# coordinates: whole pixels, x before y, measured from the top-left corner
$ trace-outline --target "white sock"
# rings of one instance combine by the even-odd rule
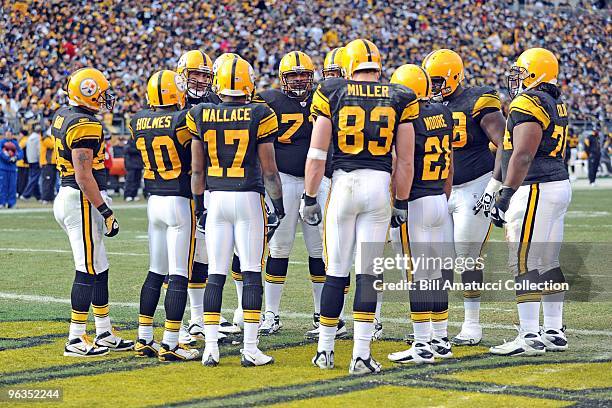
[[[208,347],[212,346],[216,348],[218,348],[218,341],[219,325],[213,324],[205,324],[204,326],[204,330],[206,347]]]
[[[146,341],[148,343],[153,340],[153,326],[149,325],[139,325],[138,328],[138,339],[142,339]]]
[[[539,315],[540,301],[536,302],[525,302],[517,304],[520,324],[521,329],[526,332],[530,332],[535,333],[539,332]]]
[[[248,352],[255,352],[257,349],[257,339],[259,323],[252,323],[244,322],[244,337],[243,342],[244,346],[244,350]]]
[[[359,357],[363,359],[367,359],[370,355],[370,345],[374,328],[374,323],[366,322],[354,321],[354,336],[353,358]]]
[[[464,299],[464,323],[479,324],[480,301],[480,297],[476,298]]]
[[[317,348],[318,352],[327,351],[333,351],[334,349],[335,337],[337,329],[337,326],[332,327],[321,325],[319,327],[319,335],[318,346]]]
[[[241,279],[240,281],[236,280],[235,279],[235,283],[237,295],[237,309],[243,310],[242,309],[242,300],[243,286],[243,282]]]
[[[167,345],[170,349],[174,349],[177,345],[178,343],[179,333],[178,331],[174,331],[164,330],[162,342]]]
[[[448,337],[447,330],[448,324],[448,320],[445,320],[441,321],[431,322],[431,325],[433,329],[433,337],[438,338],[444,338]]]
[[[542,301],[544,329],[546,330],[551,329],[560,330],[563,326],[563,314],[564,298],[565,292],[561,292],[542,296]]]
[[[110,332],[112,331],[112,327],[110,319],[108,316],[100,318],[101,317],[95,317],[95,321],[96,333],[97,336],[102,334],[106,332]]]
[[[383,293],[382,291],[377,293],[377,300],[375,312],[375,318],[378,323],[381,323],[381,312],[383,300]]]
[[[280,302],[282,294],[284,284],[270,283],[266,281],[264,284],[265,300],[265,312],[272,312],[276,315],[279,315]]]
[[[85,334],[86,332],[86,323],[80,324],[82,323],[70,323],[69,332],[69,340],[71,340],[79,337]]]
[[[415,342],[422,342],[426,343],[430,341],[432,336],[432,332],[431,321],[425,322],[413,322],[413,326],[414,336]]]
[[[314,312],[319,314],[320,312],[321,295],[324,284],[325,283],[314,283],[313,281],[312,285],[312,289],[314,305]]]
[[[204,288],[188,288],[188,293],[189,297],[191,320],[193,322],[198,321],[202,321],[203,317],[203,308]]]

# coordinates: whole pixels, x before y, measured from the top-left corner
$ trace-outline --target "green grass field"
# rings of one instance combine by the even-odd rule
[[[356,406],[380,404],[390,407],[446,406],[461,407],[487,406],[504,407],[527,406],[612,406],[612,303],[607,295],[612,288],[611,251],[603,252],[612,240],[612,190],[575,190],[571,208],[566,219],[566,242],[598,242],[584,263],[595,262],[597,281],[590,281],[589,287],[599,293],[592,302],[569,302],[564,313],[571,348],[565,353],[548,353],[541,357],[500,358],[487,354],[488,347],[515,336],[516,308],[514,302],[483,301],[482,320],[485,326],[485,336],[480,346],[454,349],[455,358],[429,366],[393,366],[386,358],[387,353],[408,347],[400,340],[410,329],[407,318],[408,302],[387,302],[383,306],[384,340],[373,344],[373,354],[384,365],[382,374],[360,378],[349,377],[347,372],[352,342],[346,339],[337,343],[336,370],[322,371],[311,366],[310,361],[316,346],[304,341],[303,334],[311,325],[312,302],[306,255],[300,233],[293,253],[281,307],[284,327],[278,335],[261,338],[260,347],[275,357],[276,365],[245,370],[239,366],[239,346],[223,345],[221,365],[213,369],[201,367],[200,361],[178,364],[163,364],[151,359],[136,359],[129,353],[115,353],[96,360],[69,359],[61,355],[68,327],[70,287],[74,272],[68,240],[53,218],[51,210],[32,205],[22,210],[0,210],[0,388],[5,396],[7,388],[62,388],[64,406],[240,406],[270,405],[293,406]],[[148,269],[147,224],[145,207],[116,202],[116,212],[121,225],[120,236],[106,241],[110,262],[111,319],[125,337],[135,339],[140,287]],[[450,310],[450,335],[457,334],[463,315],[460,296],[453,295]],[[237,296],[232,282],[228,280],[223,307],[225,316],[230,318]],[[492,236],[493,241],[504,239],[498,229]],[[163,309],[156,316],[156,323],[163,322]],[[0,397],[0,406],[13,404]],[[39,403],[46,406],[60,403]]]

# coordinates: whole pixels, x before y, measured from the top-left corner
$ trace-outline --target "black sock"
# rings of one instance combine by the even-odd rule
[[[374,281],[381,278],[373,275],[361,274],[357,274],[356,277],[355,293],[353,309],[353,313],[354,321],[358,321],[372,323],[374,320],[377,302],[377,292],[374,287]]]
[[[232,278],[236,281],[243,281],[239,257],[235,254],[234,253],[232,260],[232,264],[231,268],[232,274]]]
[[[267,283],[278,284],[284,284],[286,279],[288,267],[289,259],[287,258],[274,258],[270,256],[267,260],[266,267],[265,279]]]
[[[430,321],[433,304],[431,290],[422,289],[419,284],[420,281],[416,281],[413,289],[409,293],[411,316],[411,320],[417,323]]]
[[[194,261],[193,264],[192,273],[189,280],[188,288],[201,288],[199,289],[205,288],[208,275],[208,264],[206,264]]]
[[[139,317],[139,324],[144,325],[152,325],[152,320],[159,302],[161,291],[161,287],[167,275],[162,275],[149,271],[145,280],[141,288],[140,296]]]
[[[187,298],[188,278],[180,275],[169,275],[167,292],[165,298],[164,304],[166,315],[166,320],[173,322],[181,322],[184,314]]]
[[[95,280],[95,276],[84,272],[76,271],[75,277],[73,283],[71,293],[71,309],[72,307],[71,323],[82,324],[86,323],[93,292]]]
[[[321,311],[320,324],[330,327],[334,327],[338,325],[339,316],[344,303],[344,289],[347,285],[347,281],[349,278],[331,276],[327,276],[322,290],[321,303]]]
[[[211,274],[209,275],[204,295],[203,307],[204,313],[204,324],[213,325],[218,325],[220,320],[220,315],[222,304],[222,300],[223,288],[226,280],[226,276],[221,274]]]
[[[431,291],[432,306],[432,310],[431,318],[432,322],[442,321],[448,319],[448,291],[441,289],[444,283],[442,279],[438,279],[436,283],[439,289],[435,289]]]
[[[317,258],[309,257],[308,261],[309,267],[310,278],[312,283],[324,283],[326,275],[325,272],[325,266],[324,262],[322,258]]]
[[[108,317],[109,311],[108,301],[109,297],[108,286],[108,270],[101,273],[97,274],[96,273],[94,287],[92,295],[92,304],[94,316],[100,318]]]
[[[533,270],[516,276],[515,279],[518,289],[516,289],[516,299],[517,303],[532,302],[540,302],[541,300],[542,292],[541,291],[531,287],[531,285],[538,284],[540,281],[540,276],[537,270]]]
[[[263,287],[261,277],[261,273],[257,272],[243,271],[242,273],[244,285],[243,287],[242,302],[245,323],[258,323],[260,318],[263,294]]]
[[[463,285],[469,284],[473,288],[464,291],[463,295],[465,299],[471,299],[478,298],[482,295],[480,289],[475,286],[482,285],[483,281],[483,269],[476,269],[474,270],[466,270],[461,274]]]

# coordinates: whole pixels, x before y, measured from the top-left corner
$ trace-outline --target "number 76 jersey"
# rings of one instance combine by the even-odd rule
[[[143,159],[145,188],[151,195],[191,197],[190,177],[191,165],[191,152],[190,148],[191,136],[185,121],[187,110],[178,111],[145,109],[135,114],[130,121],[129,128],[136,145]]]

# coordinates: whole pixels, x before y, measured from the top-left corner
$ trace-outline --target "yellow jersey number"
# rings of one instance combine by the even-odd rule
[[[289,128],[278,138],[278,142],[282,143],[291,144],[291,138],[297,131],[301,127],[304,122],[304,115],[301,113],[283,113],[281,116],[281,124],[289,123],[293,122]]]
[[[452,145],[453,149],[463,148],[467,143],[467,130],[466,123],[467,119],[465,113],[458,111],[456,112],[452,112],[452,116],[454,120],[453,131],[453,138]]]
[[[450,136],[446,135],[441,138],[437,136],[428,137],[425,142],[425,147],[424,162],[422,178],[423,181],[434,181],[448,178],[450,167],[450,157],[451,153]],[[444,164],[440,163],[440,157],[444,154]]]
[[[176,178],[180,175],[181,169],[181,164],[175,143],[170,136],[165,135],[163,136],[156,136],[152,139],[150,147],[153,154],[153,159],[157,168],[155,171],[152,167],[151,160],[146,144],[145,138],[138,138],[136,142],[137,149],[140,150],[144,165],[144,170],[143,177],[146,179],[154,179],[156,171],[163,180],[171,180]],[[162,154],[162,147],[166,150],[170,161],[170,168],[167,168]]]
[[[249,133],[248,129],[232,130],[224,130],[224,141],[225,145],[231,145],[238,144],[234,159],[230,168],[222,168],[219,163],[217,144],[217,131],[213,129],[204,132],[204,140],[207,144],[208,148],[208,155],[210,159],[210,165],[208,168],[207,175],[213,177],[222,177],[225,171],[227,177],[237,178],[244,177],[244,168],[242,167],[249,141]]]
[[[338,145],[340,150],[345,153],[355,155],[363,151],[365,147],[363,130],[365,126],[366,112],[361,106],[344,106],[339,113]],[[388,154],[390,152],[393,139],[393,132],[396,114],[394,109],[388,106],[376,106],[370,113],[369,118],[370,122],[381,122],[383,117],[387,117],[387,126],[380,128],[379,137],[385,139],[384,145],[381,146],[377,141],[370,140],[367,145],[367,149],[372,155],[377,156]],[[349,136],[352,136],[352,143],[349,143]],[[353,120],[349,121],[349,118],[353,118]],[[349,125],[350,122],[354,123]]]
[[[568,136],[568,127],[566,126],[555,125],[551,137],[558,142],[555,147],[549,154],[549,157],[564,158]],[[504,134],[503,145],[504,150],[512,150],[513,148],[510,132],[506,129]]]

